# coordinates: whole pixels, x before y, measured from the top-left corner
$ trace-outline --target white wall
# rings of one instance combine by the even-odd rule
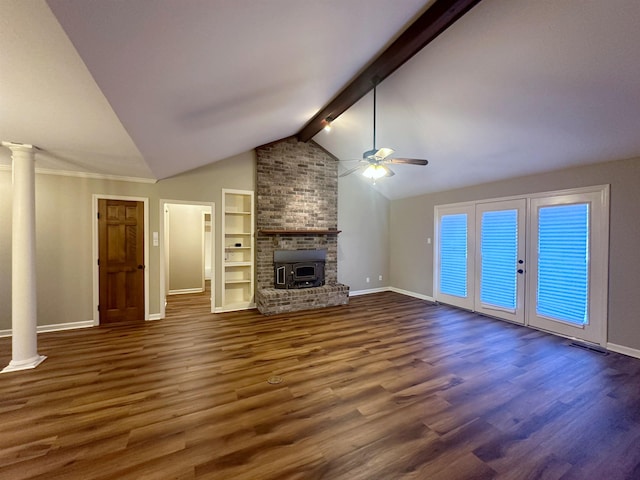
[[[346,177],[339,178],[338,189],[338,229],[343,231],[338,235],[338,281],[349,286],[351,292],[378,288],[390,285],[389,278],[389,215],[390,201],[372,188],[368,180],[355,173]],[[366,282],[367,276],[371,281]]]

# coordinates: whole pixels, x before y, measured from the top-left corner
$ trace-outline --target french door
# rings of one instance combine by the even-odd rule
[[[598,344],[606,343],[607,286],[608,282],[608,186],[528,197],[436,207],[436,243],[434,269],[434,297],[439,301],[480,313]]]
[[[435,283],[438,287],[436,299],[445,303],[462,308],[473,310],[474,306],[474,288],[475,280],[473,275],[474,269],[475,236],[472,232],[475,220],[475,206],[465,206],[437,207],[436,220],[436,245],[439,249],[439,254],[436,258],[437,266],[434,273]]]
[[[529,262],[528,321],[531,326],[594,343],[603,344],[606,336],[608,269],[608,201],[602,199],[602,192],[591,192],[531,199],[531,248]]]
[[[476,204],[475,220],[476,250],[474,311],[523,324],[525,320],[524,294],[525,290],[525,251],[526,199],[506,201]]]

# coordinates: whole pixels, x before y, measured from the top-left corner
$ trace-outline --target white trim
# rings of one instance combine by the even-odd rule
[[[144,317],[145,321],[149,319],[149,290],[150,276],[149,272],[150,268],[149,225],[149,197],[124,196],[103,194],[92,194],[92,217],[93,227],[92,231],[93,237],[92,241],[93,265],[93,310],[94,314],[93,325],[95,326],[99,325],[99,314],[98,310],[99,300],[99,268],[98,264],[99,252],[99,247],[98,243],[99,237],[97,216],[98,212],[98,199],[133,201],[142,202],[144,211],[144,282],[144,300],[145,304]]]
[[[619,353],[640,359],[640,350],[624,346],[611,343],[607,343],[606,348],[611,351]]]
[[[206,212],[201,210],[201,216],[202,220],[201,225],[202,226],[201,233],[201,237],[202,253],[201,251],[202,259],[202,282],[201,284],[202,292],[206,292]]]
[[[35,170],[35,174],[55,175],[60,176],[104,180],[109,180],[131,182],[137,183],[154,184],[158,182],[158,180],[154,179],[139,177],[132,177],[115,175],[76,171],[56,170],[52,169],[36,168]],[[0,170],[11,170],[11,165],[0,165]]]
[[[420,299],[435,303],[436,300],[433,297],[415,292],[413,292],[401,289],[394,287],[390,287],[389,290],[393,292]]]
[[[41,333],[58,331],[78,329],[91,327],[95,326],[93,320],[87,320],[89,321],[71,322],[58,324],[42,325],[37,327],[37,333]],[[12,329],[8,329],[6,330],[0,330],[0,338],[5,337],[12,337]]]
[[[160,313],[156,313],[154,314],[150,314],[148,319],[146,320],[150,321],[153,321],[160,320],[163,318]]]
[[[390,291],[390,287],[378,287],[380,288],[375,288],[363,290],[353,291],[349,291],[349,297],[353,296],[357,296],[370,294],[384,292]]]
[[[202,293],[206,290],[200,287],[199,287],[194,288],[180,289],[174,290],[170,290],[166,293],[169,295],[194,294],[192,293]]]
[[[256,304],[253,302],[243,302],[243,303],[227,305],[226,307],[220,306],[222,307],[215,307],[215,310],[211,313],[225,313],[229,312],[242,311],[256,308]]]
[[[386,286],[388,287],[382,287],[370,289],[354,291],[349,291],[349,297],[365,295],[390,291],[396,293],[424,300],[431,302],[435,302],[434,298],[427,295],[422,294],[401,289],[394,287]]]
[[[434,207],[459,207],[474,206],[478,204],[508,201],[522,199],[527,199],[543,197],[587,193],[598,192],[605,188],[609,189],[609,184],[601,184],[592,186],[573,188],[551,191],[531,193],[501,197],[489,198],[484,198],[479,200],[475,200],[437,205]]]
[[[0,371],[0,374],[31,369],[35,368],[45,360],[47,359],[47,356],[37,355],[35,357],[21,362],[15,362],[12,360],[5,368]]]

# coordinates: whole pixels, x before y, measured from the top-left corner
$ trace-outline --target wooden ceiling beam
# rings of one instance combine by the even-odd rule
[[[327,118],[335,119],[369,92],[373,87],[374,79],[380,82],[387,77],[453,24],[481,0],[437,0],[360,74],[354,79],[311,119],[304,126],[296,135],[299,141],[307,142],[323,129]]]

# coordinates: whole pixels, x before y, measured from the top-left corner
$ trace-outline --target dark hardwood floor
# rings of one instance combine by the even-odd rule
[[[613,353],[605,355],[571,346],[568,341],[540,332],[389,292],[351,298],[349,306],[268,317],[250,311],[213,315],[203,308],[202,296],[180,297],[178,310],[168,306],[169,318],[133,327],[96,328],[40,334],[39,352],[50,357],[35,370],[0,375],[0,479],[346,479],[640,479],[640,360]],[[1,338],[0,366],[10,361],[10,338]],[[282,383],[267,383],[275,375]]]

